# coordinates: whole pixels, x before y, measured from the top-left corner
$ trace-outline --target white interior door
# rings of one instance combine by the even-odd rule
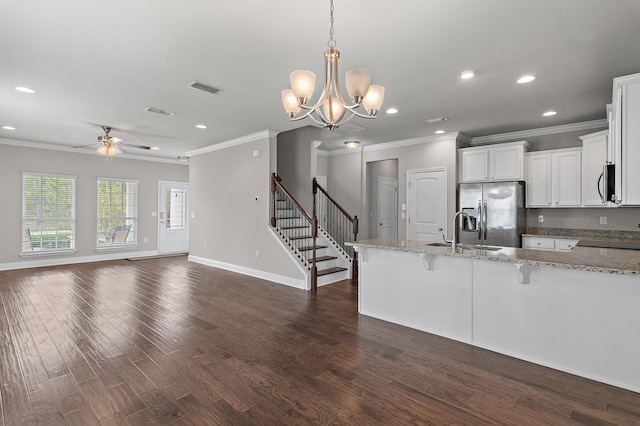
[[[378,238],[383,239],[397,239],[397,188],[398,180],[386,177],[378,177]]]
[[[160,254],[175,253],[186,253],[189,249],[189,231],[188,227],[189,223],[188,210],[188,183],[180,182],[159,181],[159,232],[158,245]]]
[[[407,239],[434,242],[442,242],[442,235],[446,233],[447,194],[446,189],[446,169],[440,168],[438,169],[408,171],[407,175],[408,189],[408,216]]]

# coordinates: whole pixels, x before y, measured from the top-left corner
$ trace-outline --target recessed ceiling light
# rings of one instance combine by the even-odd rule
[[[32,89],[26,87],[19,86],[15,87],[15,89],[21,92],[26,93],[32,94],[36,93],[36,91]]]
[[[203,124],[198,124],[194,126],[197,128],[200,129],[207,129],[207,126]]]
[[[556,115],[558,113],[555,111],[548,111],[544,113],[543,112],[543,116],[548,117]]]
[[[462,79],[469,79],[475,76],[477,72],[474,70],[467,70],[463,71],[459,74]]]
[[[158,150],[161,148],[157,147],[152,147],[149,149],[154,150]]]
[[[438,130],[433,133],[437,134],[443,134],[446,132],[443,130]]]
[[[398,111],[398,109],[393,107],[386,110],[387,115],[388,114],[396,114]]]
[[[537,78],[535,76],[531,75],[525,75],[523,76],[517,80],[517,83],[522,84],[528,83],[533,81]]]
[[[6,130],[15,130],[17,129],[11,126],[3,126],[2,128]]]

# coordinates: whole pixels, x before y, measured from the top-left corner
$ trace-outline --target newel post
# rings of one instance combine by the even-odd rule
[[[277,190],[276,183],[276,178],[277,178],[275,173],[272,173],[271,180],[272,206],[271,225],[272,227],[276,227],[276,207],[277,203],[276,190]]]

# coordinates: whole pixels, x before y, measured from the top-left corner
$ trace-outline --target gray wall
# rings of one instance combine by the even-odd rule
[[[190,255],[243,268],[266,272],[300,280],[304,279],[304,275],[279,244],[269,230],[270,210],[270,175],[276,168],[276,138],[266,138],[194,156],[190,160],[189,175],[191,199],[191,210],[194,215],[190,223]],[[256,158],[251,154],[257,149],[262,154]],[[259,197],[259,202],[255,202],[255,196]],[[255,255],[259,250],[259,258]]]
[[[331,155],[328,159],[328,186],[332,197],[342,204],[351,214],[357,214],[360,220],[360,240],[369,238],[368,195],[366,184],[367,165],[374,162],[392,159],[398,159],[398,237],[402,239],[406,238],[406,221],[401,219],[401,205],[406,203],[407,170],[441,167],[447,167],[447,218],[455,212],[456,202],[455,198],[457,179],[457,148],[460,144],[454,139],[444,139],[412,145],[392,147],[385,149],[364,149],[337,155]]]
[[[139,180],[138,218],[138,248],[133,250],[119,251],[126,258],[126,253],[157,250],[157,218],[151,217],[151,212],[158,212],[158,180],[188,181],[188,165],[128,159],[116,156],[108,163],[104,156],[31,148],[0,144],[0,181],[3,192],[3,201],[0,205],[0,220],[2,224],[2,244],[0,244],[0,264],[7,263],[35,261],[35,257],[21,257],[22,225],[22,172],[31,172],[59,174],[76,176],[76,253],[72,255],[65,254],[63,258],[79,258],[85,256],[95,256],[106,252],[96,252],[97,207],[97,177],[110,177]],[[37,256],[40,261],[54,258],[60,260],[61,256],[48,256]],[[144,244],[144,238],[148,238],[148,242]]]
[[[318,175],[316,150],[312,144],[326,134],[326,130],[310,126],[277,134],[277,173],[282,179],[285,187],[309,213],[312,209],[312,178]],[[326,172],[326,163],[322,164]]]

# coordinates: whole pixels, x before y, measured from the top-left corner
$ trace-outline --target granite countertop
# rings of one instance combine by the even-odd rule
[[[528,228],[526,233],[521,236],[526,237],[564,239],[579,240],[578,246],[606,248],[620,248],[640,250],[640,232],[636,231],[595,230],[581,229],[545,228]]]
[[[451,247],[429,246],[424,241],[404,240],[384,240],[376,239],[345,243],[357,248],[373,248],[431,255],[453,256],[457,257],[542,266],[607,273],[630,275],[640,277],[640,251],[607,248],[577,247],[568,252],[551,251],[505,247],[495,250],[487,250],[467,248],[457,248],[453,251]]]

